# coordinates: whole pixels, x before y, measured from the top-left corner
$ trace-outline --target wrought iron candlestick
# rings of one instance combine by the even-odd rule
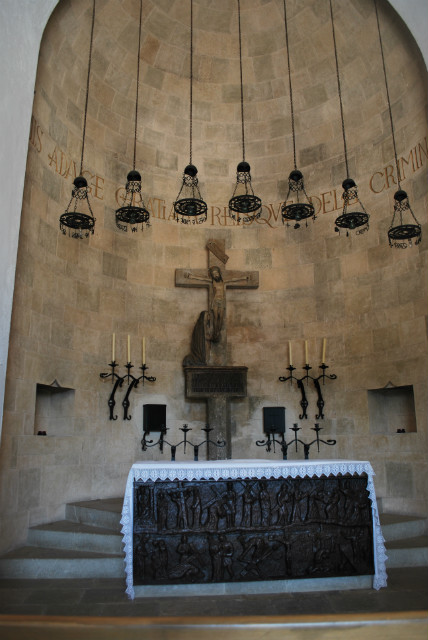
[[[144,362],[141,366],[142,375],[137,378],[131,374],[131,369],[134,367],[130,361],[125,366],[127,373],[121,377],[116,371],[116,367],[119,367],[118,363],[114,360],[108,365],[111,369],[111,373],[100,373],[100,377],[104,380],[111,377],[112,379],[113,388],[108,400],[108,404],[110,412],[109,419],[112,420],[117,420],[117,415],[114,415],[114,408],[116,404],[115,395],[118,387],[122,387],[124,381],[127,380],[128,387],[124,398],[122,404],[124,411],[123,420],[131,420],[132,416],[128,414],[130,403],[129,398],[132,390],[136,388],[141,380],[143,385],[145,380],[152,382],[156,382],[156,377],[148,376],[144,373],[148,370],[148,366]]]
[[[322,371],[320,375],[316,377],[311,376],[309,372],[312,368],[308,363],[302,368],[306,371],[305,375],[300,378],[295,377],[292,372],[297,369],[291,364],[286,368],[290,373],[288,377],[280,376],[279,379],[282,382],[290,381],[291,385],[294,379],[301,392],[301,399],[300,404],[302,408],[302,412],[299,416],[299,419],[307,419],[308,417],[307,413],[308,401],[306,395],[304,384],[305,380],[308,384],[310,379],[312,380],[317,391],[318,396],[317,400],[318,414],[316,414],[316,420],[324,419],[323,409],[325,404],[321,390],[320,379],[324,385],[327,378],[333,380],[338,377],[334,374],[326,374],[326,369],[329,367],[323,362],[319,367]]]
[[[291,429],[294,433],[294,438],[287,443],[285,440],[284,433],[280,433],[282,439],[278,440],[274,436],[280,434],[269,433],[266,440],[256,441],[256,446],[264,446],[267,452],[275,451],[275,444],[279,444],[283,455],[283,460],[287,460],[288,450],[289,446],[295,444],[295,451],[297,452],[299,443],[303,445],[304,451],[304,456],[305,460],[309,459],[309,453],[310,447],[314,444],[316,444],[319,453],[321,443],[331,446],[336,445],[336,440],[331,439],[325,440],[320,439],[319,433],[322,429],[317,422],[312,429],[316,432],[316,437],[312,442],[306,443],[297,437],[297,432],[302,429],[295,423]]]
[[[174,445],[170,443],[165,439],[164,435],[168,429],[161,431],[159,438],[156,442],[147,439],[148,432],[144,432],[141,442],[143,452],[149,448],[159,446],[160,453],[163,453],[164,444],[167,444],[171,450],[171,461],[175,461],[175,459],[177,448],[183,445],[183,452],[186,453],[187,444],[188,445],[193,448],[194,457],[194,461],[198,461],[199,450],[202,445],[207,444],[207,450],[210,444],[218,448],[226,447],[226,441],[218,439],[216,443],[209,439],[209,432],[214,429],[208,425],[200,430],[207,432],[206,433],[206,439],[198,444],[194,444],[187,439],[187,433],[192,430],[186,423],[180,429],[184,434],[184,438],[178,443]]]

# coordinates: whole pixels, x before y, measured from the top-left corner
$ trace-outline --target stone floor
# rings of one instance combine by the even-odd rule
[[[0,580],[0,640],[126,640],[219,640],[296,640],[400,640],[425,640],[428,636],[428,568],[412,568],[408,569],[390,569],[388,573],[388,587],[377,591],[370,589],[342,591],[261,595],[179,598],[141,598],[130,602],[124,592],[125,584],[121,579]]]
[[[140,598],[130,601],[125,593],[125,581],[120,579],[0,580],[0,614],[48,616],[91,616],[124,617],[209,616],[271,616],[361,614],[428,610],[428,567],[416,567],[404,569],[389,569],[388,574],[388,586],[380,590],[366,589],[343,591],[259,595],[180,598]]]

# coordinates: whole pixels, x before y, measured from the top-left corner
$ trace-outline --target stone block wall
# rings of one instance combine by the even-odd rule
[[[284,34],[281,2],[255,0],[242,7],[243,56],[246,158],[251,164],[254,190],[263,200],[262,218],[249,225],[236,224],[227,216],[227,203],[232,194],[237,163],[242,159],[237,29],[235,5],[195,2],[193,160],[198,167],[202,194],[208,205],[208,221],[198,226],[176,224],[171,212],[189,156],[188,9],[180,2],[144,2],[137,156],[146,206],[150,209],[152,226],[141,233],[122,233],[113,222],[132,161],[136,80],[135,69],[137,2],[98,2],[89,100],[84,165],[97,227],[89,240],[77,241],[59,233],[59,217],[69,201],[74,177],[79,170],[90,16],[86,1],[62,0],[50,19],[41,47],[29,146],[14,302],[1,451],[1,545],[4,550],[25,540],[27,526],[62,517],[66,501],[122,495],[129,466],[138,459],[162,458],[158,451],[141,452],[143,403],[167,404],[168,440],[180,440],[179,426],[188,423],[196,440],[206,418],[204,402],[185,399],[181,360],[188,352],[193,323],[207,303],[206,291],[174,287],[175,268],[201,268],[207,265],[206,243],[211,238],[225,240],[228,269],[259,270],[260,288],[227,292],[228,364],[248,366],[248,398],[231,401],[234,458],[262,458],[268,454],[254,443],[262,438],[262,406],[286,406],[286,431],[297,421],[304,440],[311,440],[317,410],[315,388],[308,386],[308,420],[300,420],[299,390],[277,379],[287,374],[289,341],[298,372],[304,364],[304,341],[308,341],[309,361],[315,371],[321,362],[322,339],[326,337],[328,371],[338,376],[323,387],[325,403],[322,438],[335,438],[338,445],[311,452],[311,457],[370,459],[376,474],[376,490],[386,510],[426,515],[427,439],[426,331],[427,275],[427,170],[426,73],[415,45],[387,4],[379,2],[402,181],[423,230],[422,244],[403,251],[389,248],[387,238],[396,183],[390,126],[373,7],[369,0],[338,4],[336,20],[350,170],[371,220],[368,233],[347,237],[334,232],[334,221],[341,211],[341,181],[346,177],[328,3],[311,0],[290,4],[289,24],[298,167],[304,172],[306,188],[318,213],[317,220],[299,229],[282,226],[280,208],[287,195],[293,156]],[[128,334],[133,365],[140,366],[142,337],[146,339],[148,374],[157,378],[131,393],[131,421],[122,420],[123,391],[117,392],[116,421],[110,421],[107,403],[112,385],[98,376],[109,368],[112,333],[116,333],[116,358],[123,372]],[[389,385],[413,387],[416,431],[370,430],[368,391]],[[56,407],[38,412],[38,392],[53,384],[73,392],[64,410],[59,403],[58,430],[52,427]],[[301,449],[289,458],[303,458]]]

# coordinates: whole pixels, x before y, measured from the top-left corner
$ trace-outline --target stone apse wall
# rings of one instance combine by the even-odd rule
[[[426,73],[420,54],[399,18],[383,1],[379,3],[402,182],[423,230],[422,245],[405,250],[390,249],[387,239],[396,184],[392,139],[373,6],[370,0],[340,3],[335,11],[350,171],[371,219],[368,233],[347,238],[334,232],[334,221],[341,210],[341,181],[346,177],[328,2],[313,0],[289,4],[289,21],[298,167],[304,172],[306,188],[318,212],[317,221],[298,230],[283,227],[279,209],[286,196],[293,159],[282,2],[253,0],[242,6],[243,70],[245,90],[246,158],[251,164],[254,190],[264,201],[260,221],[239,226],[226,216],[237,164],[242,159],[236,3],[195,0],[193,161],[198,167],[202,194],[208,205],[208,221],[200,226],[177,225],[171,212],[189,156],[189,10],[181,1],[144,2],[137,164],[153,225],[142,233],[123,233],[115,227],[114,212],[121,203],[127,173],[132,166],[138,2],[98,1],[84,163],[96,222],[95,235],[81,242],[59,233],[59,217],[69,202],[73,180],[79,167],[91,11],[84,0],[62,0],[49,21],[41,46],[28,156],[8,368],[1,459],[2,548],[24,541],[27,526],[63,516],[66,501],[122,495],[129,466],[138,459],[162,458],[158,451],[141,452],[143,403],[166,403],[169,441],[180,440],[179,426],[188,423],[195,441],[205,423],[205,402],[185,400],[182,360],[188,351],[194,321],[207,303],[207,291],[174,287],[174,269],[207,266],[206,241],[224,238],[230,269],[259,270],[261,283],[257,290],[230,290],[227,295],[228,364],[248,366],[248,398],[231,401],[234,458],[266,457],[254,441],[262,439],[262,406],[286,406],[286,430],[298,421],[304,441],[312,439],[316,410],[314,388],[308,388],[309,420],[299,420],[299,390],[278,381],[288,366],[288,341],[292,342],[294,366],[304,366],[304,340],[308,341],[310,365],[320,365],[322,338],[327,337],[327,363],[337,379],[324,385],[325,411],[321,435],[338,441],[310,457],[370,460],[376,473],[376,490],[385,510],[424,514],[427,500],[426,275],[427,160]],[[124,367],[128,333],[131,341],[131,361],[140,366],[141,340],[145,336],[148,373],[158,379],[131,394],[131,421],[123,421],[119,394],[116,421],[110,421],[107,403],[112,384],[100,380],[99,373],[109,369],[112,333],[116,333],[116,360]],[[387,385],[402,389],[388,396]]]

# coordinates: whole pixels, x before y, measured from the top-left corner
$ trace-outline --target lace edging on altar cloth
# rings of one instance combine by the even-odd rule
[[[387,559],[384,540],[381,530],[373,480],[374,472],[371,465],[368,461],[327,460],[309,461],[286,461],[248,460],[225,460],[223,461],[191,462],[154,462],[134,463],[128,475],[121,521],[125,555],[126,591],[130,599],[134,599],[133,574],[133,521],[132,500],[134,480],[149,481],[164,480],[191,480],[210,479],[219,480],[247,478],[314,477],[334,475],[359,475],[366,474],[368,479],[367,488],[372,505],[375,573],[373,577],[373,588],[377,590],[387,585],[387,576],[385,563]]]

